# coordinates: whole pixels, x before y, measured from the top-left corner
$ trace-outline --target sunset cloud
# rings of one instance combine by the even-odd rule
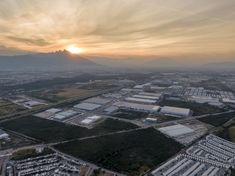
[[[199,55],[215,56],[216,52],[221,58],[224,55],[233,57],[235,52],[235,21],[235,1],[228,0],[146,0],[57,0],[37,1],[39,0],[0,0],[0,45],[5,48],[16,48],[20,51],[21,50],[33,52],[47,52],[66,48],[69,44],[75,44],[85,50],[87,54],[146,55],[152,55],[173,56],[177,57],[182,56],[193,57],[198,54]]]

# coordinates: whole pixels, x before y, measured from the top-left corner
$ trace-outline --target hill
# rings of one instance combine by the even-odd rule
[[[99,65],[92,61],[88,59],[78,55],[73,55],[66,51],[56,51],[58,52],[48,53],[41,53],[24,55],[10,56],[0,56],[0,70],[12,70],[16,71],[21,70],[26,70],[24,71],[31,70],[70,70],[82,68],[94,68],[98,66],[100,66]]]

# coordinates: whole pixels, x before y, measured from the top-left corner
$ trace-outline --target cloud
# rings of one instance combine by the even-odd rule
[[[217,53],[221,56],[223,54],[234,53],[235,35],[235,10],[234,12],[235,1],[229,0],[147,0],[59,0],[55,1],[51,0],[44,1],[32,0],[2,0],[0,3],[0,44],[4,44],[5,46],[19,48],[23,50],[49,52],[47,51],[62,49],[71,44],[76,44],[89,54],[94,53],[103,54],[144,55],[159,55],[168,56],[191,55],[193,59],[195,54],[203,54],[208,55]]]
[[[44,46],[51,45],[51,43],[50,43],[44,39],[39,39],[41,38],[37,39],[23,38],[11,36],[8,36],[7,38],[14,41],[22,43],[29,45]]]

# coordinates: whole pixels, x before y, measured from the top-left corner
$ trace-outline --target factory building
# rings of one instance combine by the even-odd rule
[[[222,104],[219,100],[219,98],[216,98],[204,96],[190,96],[192,97],[188,98],[188,100],[198,103],[202,104],[204,103],[208,103],[209,105],[216,106],[220,107],[223,106],[223,102]]]
[[[235,106],[235,99],[225,98],[223,98],[222,101],[223,103],[234,104]]]
[[[120,108],[120,109],[124,109],[143,112],[152,113],[158,113],[158,112],[160,108],[159,106],[151,105],[146,105],[134,103],[124,102],[117,102],[113,104],[115,105],[113,106],[116,106]]]
[[[126,98],[125,99],[125,100],[131,102],[135,102],[149,104],[154,104],[158,101],[150,99],[136,98],[132,97],[128,97]]]
[[[194,130],[186,126],[179,124],[175,125],[159,128],[158,130],[167,135],[171,137],[176,137],[182,135],[183,135],[194,132]]]
[[[160,113],[164,114],[165,115],[173,116],[178,117],[184,117],[191,116],[193,112],[189,109],[185,108],[181,108],[168,106],[165,106],[161,107]]]
[[[80,122],[81,124],[85,125],[89,125],[101,119],[102,117],[101,116],[93,115],[94,116],[89,116],[85,118],[85,119]]]
[[[0,129],[0,140],[3,139],[5,139],[9,137],[9,135],[4,131]]]
[[[158,98],[160,97],[156,96],[142,95],[133,95],[134,98],[149,99],[150,100],[156,100],[156,101],[160,99]]]
[[[61,120],[63,120],[67,118],[75,115],[79,113],[78,112],[73,110],[68,110],[60,112],[56,114],[55,113],[54,119]]]
[[[87,103],[83,102],[85,103],[80,103],[74,106],[74,108],[81,109],[81,110],[85,110],[92,111],[102,106],[97,104],[91,103]]]

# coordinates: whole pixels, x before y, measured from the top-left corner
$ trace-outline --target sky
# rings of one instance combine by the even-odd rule
[[[123,57],[130,56],[152,57],[157,56],[173,58],[197,60],[198,56],[216,60],[234,59],[235,53],[235,0],[0,0],[0,55],[12,55],[30,52],[50,52],[65,49],[72,45],[80,48],[83,54],[117,56]]]

